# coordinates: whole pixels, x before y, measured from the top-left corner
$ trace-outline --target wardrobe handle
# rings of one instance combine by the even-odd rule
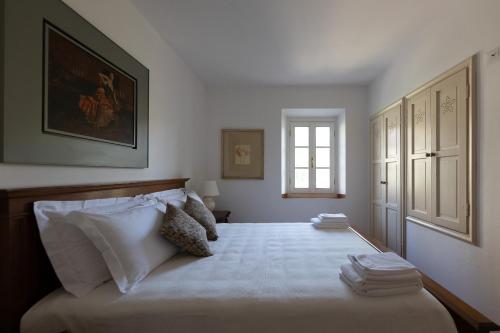
[[[430,154],[431,158],[432,157],[436,156],[436,154],[437,153],[433,152],[431,153]]]
[[[426,153],[425,156],[427,157],[431,157],[432,156],[431,153]]]
[[[380,184],[387,184],[387,181],[380,181]]]

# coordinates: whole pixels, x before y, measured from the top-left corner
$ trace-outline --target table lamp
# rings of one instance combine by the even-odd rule
[[[200,195],[201,194],[205,205],[206,205],[209,210],[213,211],[215,208],[215,204],[214,197],[218,196],[219,192],[216,181],[214,180],[204,181],[201,191]]]

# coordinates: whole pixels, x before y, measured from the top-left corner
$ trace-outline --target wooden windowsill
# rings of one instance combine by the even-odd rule
[[[344,194],[324,193],[285,193],[281,195],[283,199],[302,198],[321,198],[340,199],[344,198],[347,196]]]

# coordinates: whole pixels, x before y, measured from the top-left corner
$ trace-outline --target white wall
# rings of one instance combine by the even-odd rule
[[[500,179],[498,175],[500,168],[500,152],[499,147],[500,129],[500,62],[489,62],[486,52],[500,45],[500,1],[494,0],[471,1],[467,0],[457,0],[447,13],[443,13],[440,21],[423,31],[422,38],[411,47],[399,55],[399,60],[395,63],[370,86],[370,112],[375,112],[431,79],[474,53],[479,53],[478,86],[478,158],[479,246],[474,246],[411,223],[408,224],[407,247],[408,259],[441,284],[500,324],[500,206],[497,202],[500,188]]]
[[[217,201],[218,207],[232,210],[231,221],[255,222],[306,221],[321,212],[328,211],[342,211],[349,215],[352,221],[367,232],[369,223],[369,188],[368,184],[369,170],[369,149],[368,140],[369,118],[367,108],[367,89],[363,87],[349,86],[336,86],[330,87],[213,87],[208,89],[208,135],[205,142],[208,154],[206,167],[209,178],[217,179],[221,194]],[[347,182],[346,199],[281,199],[281,121],[282,109],[288,108],[346,108]],[[265,128],[265,180],[220,180],[220,131],[224,128]]]
[[[172,50],[130,2],[121,0],[65,0],[65,2],[150,70],[149,151],[149,169],[124,169],[41,166],[0,164],[0,188],[108,182],[169,178],[184,176],[194,178],[194,183],[203,176],[201,148],[199,144],[204,129],[203,122],[205,115],[205,89],[201,82]]]

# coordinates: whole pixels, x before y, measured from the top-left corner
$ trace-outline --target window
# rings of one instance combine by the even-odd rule
[[[307,120],[288,120],[288,137],[287,172],[288,184],[287,193],[334,194],[335,190],[334,154],[335,124],[332,120],[310,119]]]

